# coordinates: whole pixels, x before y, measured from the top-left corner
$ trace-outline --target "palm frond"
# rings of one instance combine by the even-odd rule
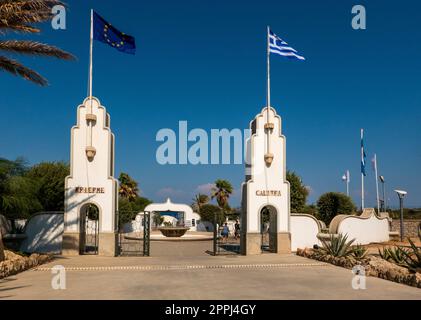
[[[28,32],[39,32],[39,29],[30,26],[30,24],[43,22],[51,20],[53,16],[51,10],[54,5],[66,5],[60,1],[54,0],[0,0],[0,31],[4,33],[8,29],[15,31]]]
[[[3,56],[0,56],[0,70],[3,70],[8,72],[14,75],[18,75],[24,78],[25,79],[35,83],[42,86],[45,86],[49,83],[46,79],[36,72],[26,67],[20,63],[18,61],[7,58]]]
[[[25,41],[9,40],[4,41],[0,41],[0,50],[6,51],[14,53],[33,55],[45,56],[54,57],[61,59],[68,60],[75,60],[74,56],[54,46],[32,41]]]

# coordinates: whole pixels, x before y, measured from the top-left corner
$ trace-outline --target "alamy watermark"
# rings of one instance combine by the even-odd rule
[[[64,266],[60,265],[57,265],[52,268],[51,272],[53,276],[51,282],[51,286],[53,290],[65,290],[66,288],[66,271]]]
[[[53,15],[53,17],[51,21],[51,25],[54,30],[66,30],[66,10],[65,6],[61,5],[55,5],[54,7],[53,5],[51,12]]]
[[[244,163],[247,157],[245,146],[252,130],[248,129],[243,130],[239,129],[211,129],[209,133],[205,130],[200,128],[196,128],[189,130],[187,121],[179,121],[178,132],[168,128],[160,129],[156,135],[156,141],[161,143],[156,152],[156,161],[162,165],[185,165],[189,164],[196,165],[217,165],[221,164],[225,165],[234,164],[239,165]]]
[[[366,8],[362,5],[354,5],[351,11],[354,16],[353,17],[351,23],[352,28],[355,30],[365,30],[367,26],[366,25]]]
[[[356,265],[352,270],[353,275],[354,274],[351,285],[354,290],[366,290],[366,271],[364,267],[360,265]]]

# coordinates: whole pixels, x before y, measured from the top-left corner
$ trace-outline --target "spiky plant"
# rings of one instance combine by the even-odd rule
[[[26,33],[40,33],[41,30],[35,26],[36,24],[49,21],[53,18],[52,9],[55,5],[64,5],[61,1],[55,0],[0,0],[0,34],[3,35],[11,31]],[[29,40],[0,40],[0,51],[8,54],[19,54],[37,56],[53,57],[59,59],[70,60],[74,59],[74,56],[54,46],[49,45]],[[16,60],[4,55],[0,55],[0,70],[8,72],[14,75],[23,77],[25,79],[42,86],[46,86],[49,82],[45,78],[35,71],[25,66]]]
[[[421,249],[416,246],[414,242],[410,239],[408,238],[411,247],[410,249],[403,252],[403,254],[405,257],[405,264],[408,269],[412,272],[421,272]]]
[[[406,256],[405,254],[407,250],[405,248],[399,247],[392,247],[390,248],[385,248],[382,250],[379,249],[379,254],[381,258],[385,260],[396,264],[403,267],[406,267]]]
[[[348,257],[352,255],[353,251],[352,244],[354,243],[355,239],[348,241],[348,236],[340,234],[337,236],[331,235],[329,240],[321,239],[323,246],[317,249],[317,254],[323,256],[332,256],[337,258]]]
[[[352,247],[352,255],[356,260],[360,260],[364,259],[367,255],[368,251],[364,246],[357,244],[359,245],[355,245],[357,246]]]

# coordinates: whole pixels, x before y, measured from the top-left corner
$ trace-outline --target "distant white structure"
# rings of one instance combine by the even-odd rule
[[[164,221],[185,226],[190,227],[190,231],[197,231],[198,222],[200,221],[200,215],[194,212],[189,205],[182,204],[172,203],[169,197],[166,202],[162,203],[154,203],[147,206],[144,210],[145,212],[149,212],[153,215],[154,214],[159,214],[164,217]]]
[[[114,146],[115,140],[110,128],[110,116],[97,98],[87,98],[77,109],[77,123],[71,130],[71,141],[70,174],[65,181],[65,203],[63,249],[63,255],[77,255],[84,252],[86,243],[88,223],[86,217],[89,206],[96,206],[99,212],[97,251],[99,255],[110,256],[115,256],[117,252],[117,227],[116,214],[118,203],[118,183],[114,176]]]

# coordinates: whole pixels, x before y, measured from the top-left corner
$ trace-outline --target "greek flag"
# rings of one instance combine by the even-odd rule
[[[273,53],[290,58],[291,59],[305,60],[305,58],[304,57],[299,55],[297,51],[291,47],[284,41],[275,34],[269,29],[268,28],[269,49],[269,53]]]

